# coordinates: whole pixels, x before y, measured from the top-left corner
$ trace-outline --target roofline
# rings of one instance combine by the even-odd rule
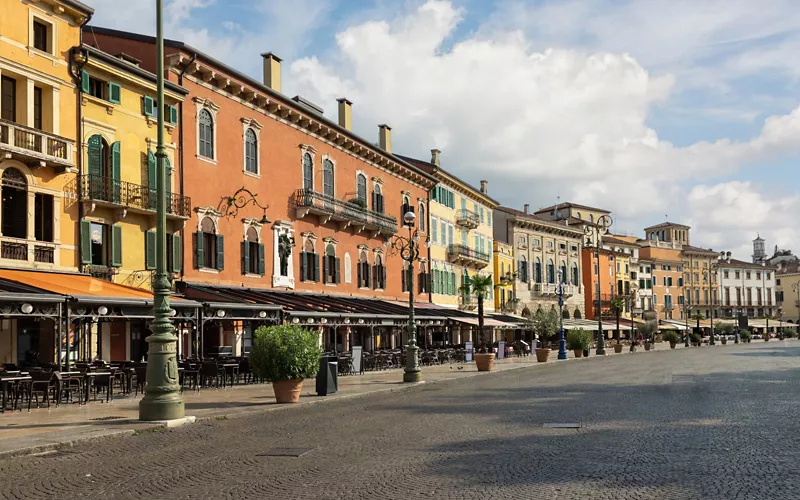
[[[555,210],[558,206],[558,208],[564,207],[567,208],[572,207],[599,212],[609,214],[612,212],[607,210],[574,203],[570,202],[564,202],[564,203],[553,205],[540,209],[533,213],[537,214]]]
[[[163,43],[167,47],[172,47],[189,53],[195,57],[221,69],[235,78],[252,86],[278,100],[300,113],[308,114],[308,112],[287,96],[272,89],[260,82],[195,48],[183,42],[166,38]],[[361,145],[389,158],[434,183],[439,182],[436,178],[392,154],[376,146],[364,138],[341,126],[336,122],[322,115],[314,115],[313,118],[322,121],[328,126],[349,137],[358,141]],[[155,44],[155,37],[118,30],[93,26],[87,26],[83,29],[91,30],[95,33]]]
[[[578,226],[572,225],[573,226],[560,224],[559,221],[542,219],[532,214],[518,214],[513,212],[509,212],[509,210],[515,210],[508,207],[499,206],[494,210],[499,210],[510,215],[511,217],[520,219],[520,220],[533,222],[542,224],[543,226],[551,228],[555,230],[566,230],[572,232],[579,233],[579,236],[583,236],[584,232],[582,229],[578,229]]]
[[[58,0],[61,2],[69,6],[86,14],[90,17],[94,14],[94,9],[91,7],[79,1],[75,0]]]
[[[691,226],[686,225],[678,223],[669,222],[665,222],[646,227],[645,226],[644,231],[651,229],[663,227],[667,227],[665,225],[681,227],[682,228],[691,229]]]
[[[463,180],[448,170],[434,164],[430,163],[432,170],[433,168],[431,175],[435,177],[435,173],[441,172],[459,182],[485,199],[499,206],[500,202],[480,190],[469,183]],[[408,159],[420,162],[421,163],[429,163],[412,157],[398,154],[399,155],[395,155],[405,161]]]
[[[89,54],[104,62],[121,70],[128,72],[145,79],[153,83],[157,84],[157,76],[133,64],[94,47],[87,45],[81,44],[81,49],[86,51]],[[165,88],[185,96],[189,94],[189,90],[165,79]]]

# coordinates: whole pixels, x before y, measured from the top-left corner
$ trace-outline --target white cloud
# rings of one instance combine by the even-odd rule
[[[394,150],[425,158],[430,147],[442,148],[444,166],[473,183],[484,177],[505,190],[496,194],[503,202],[517,207],[526,202],[542,206],[553,202],[557,193],[575,201],[608,207],[630,226],[647,223],[666,214],[675,219],[693,219],[683,208],[691,180],[710,181],[749,166],[800,153],[800,107],[787,115],[769,118],[758,135],[741,143],[726,139],[677,147],[661,139],[647,121],[654,106],[667,104],[676,80],[670,73],[655,77],[634,57],[625,53],[564,48],[536,49],[537,43],[519,31],[482,31],[462,37],[445,50],[464,13],[446,1],[430,0],[417,9],[392,21],[374,20],[353,25],[337,34],[337,49],[323,58],[309,57],[291,63],[288,76],[299,93],[334,111],[334,98],[345,96],[353,100],[356,131],[369,138],[377,136],[376,124],[386,122],[394,126]],[[727,30],[720,30],[712,40],[719,41]],[[689,27],[700,21],[689,19]]]

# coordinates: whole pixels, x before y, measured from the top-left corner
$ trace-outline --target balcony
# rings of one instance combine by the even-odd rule
[[[532,294],[533,297],[550,296],[558,296],[559,292],[559,287],[557,284],[547,283],[534,283]],[[564,297],[570,297],[581,292],[580,291],[581,287],[570,284],[563,284],[563,293]]]
[[[456,222],[459,226],[470,229],[476,229],[480,224],[480,219],[478,214],[470,210],[466,209],[460,209],[457,213],[456,218]]]
[[[477,295],[471,294],[462,293],[459,295],[458,308],[461,310],[475,310],[477,307]]]
[[[95,205],[111,207],[144,214],[155,214],[157,206],[157,195],[156,190],[146,186],[95,175],[84,175],[77,178],[67,186],[66,191],[74,193],[81,201]],[[191,198],[173,193],[168,193],[166,206],[168,218],[188,219],[191,215]]]
[[[101,265],[93,265],[83,265],[81,269],[82,273],[90,275],[91,277],[100,279],[111,282],[114,282],[114,278],[118,273],[118,269],[113,267],[109,267]]]
[[[452,262],[462,265],[478,268],[483,268],[490,263],[490,258],[489,254],[468,247],[464,245],[450,245],[448,249],[448,259]]]
[[[398,230],[397,219],[381,213],[367,209],[355,201],[345,201],[313,190],[301,189],[295,192],[295,203],[297,211],[296,218],[303,218],[310,214],[318,215],[321,225],[333,221],[339,222],[339,229],[344,230],[351,226],[359,233],[363,230],[372,231],[373,237],[379,234],[394,235]]]
[[[32,263],[55,264],[55,257],[56,245],[52,243],[24,239],[5,237],[0,237],[0,260],[7,260]]]
[[[73,157],[74,142],[68,139],[33,128],[18,124],[12,121],[0,120],[0,150],[31,167],[40,166],[48,166],[65,170],[75,168]]]

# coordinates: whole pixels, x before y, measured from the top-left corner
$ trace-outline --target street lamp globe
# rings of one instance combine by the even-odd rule
[[[416,214],[415,216],[414,212],[409,211],[404,215],[403,219],[406,225],[413,226],[414,223],[416,219]]]

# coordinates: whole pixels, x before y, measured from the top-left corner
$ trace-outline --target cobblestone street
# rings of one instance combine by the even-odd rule
[[[388,392],[195,424],[181,428],[96,440],[58,451],[3,460],[0,464],[0,498],[176,498],[357,499],[433,498],[450,499],[800,499],[800,473],[797,468],[800,435],[796,429],[800,397],[800,342],[775,341],[671,351],[660,346],[656,352],[576,361],[424,385],[406,391]],[[299,457],[258,456],[279,448],[298,449]],[[580,429],[545,428],[545,423],[580,423]]]

